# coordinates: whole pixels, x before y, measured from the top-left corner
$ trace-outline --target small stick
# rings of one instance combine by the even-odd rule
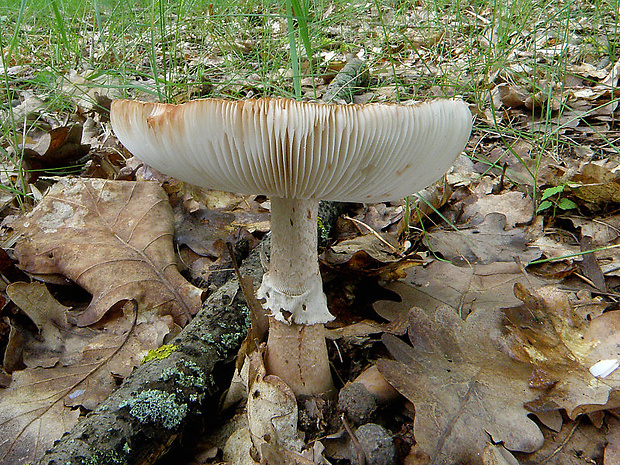
[[[577,420],[567,436],[557,448],[547,457],[543,459],[540,463],[541,465],[547,462],[560,452],[566,445],[573,435],[581,422],[581,418]]]
[[[346,431],[349,435],[352,442],[357,451],[358,465],[366,465],[366,458],[365,453],[362,448],[358,440],[354,434],[346,418],[344,412],[341,416],[341,420]]]
[[[397,254],[402,257],[405,255],[401,252],[394,246],[381,237],[373,228],[361,221],[343,214],[343,219],[349,220],[356,224],[356,225],[365,227],[370,233],[374,235],[383,243],[393,250],[393,252]]]

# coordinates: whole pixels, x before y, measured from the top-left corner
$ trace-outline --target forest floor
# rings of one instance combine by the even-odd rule
[[[620,191],[618,101],[620,12],[617,2],[600,0],[491,2],[487,1],[360,2],[291,0],[150,2],[9,1],[0,7],[0,213],[2,217],[0,352],[3,356],[0,374],[0,464],[30,464],[121,384],[144,357],[177,335],[201,306],[196,289],[211,294],[233,274],[227,242],[252,250],[269,232],[269,200],[262,196],[244,196],[192,188],[147,168],[120,145],[109,124],[110,101],[121,97],[178,103],[197,98],[243,99],[273,96],[313,101],[324,99],[327,87],[348,60],[362,60],[365,72],[351,96],[354,103],[401,102],[457,97],[467,102],[476,120],[468,147],[442,181],[400,202],[349,206],[321,247],[321,263],[330,309],[338,318],[329,327],[330,352],[339,388],[373,365],[401,396],[371,417],[393,443],[398,464],[620,464],[620,230]],[[162,198],[170,202],[135,240],[144,244],[167,228],[174,231],[174,248],[162,243],[149,253],[150,267],[162,271],[171,256],[181,273],[160,274],[157,282],[145,278],[144,262],[129,259],[136,247],[120,248],[113,238],[126,236]],[[295,463],[361,463],[345,419],[307,442],[308,452]],[[222,449],[209,438],[192,436],[194,443],[174,448],[176,463],[222,463]],[[95,276],[85,277],[104,257],[110,260]],[[122,306],[129,300],[137,303],[136,315]],[[136,187],[153,180],[165,189]]]

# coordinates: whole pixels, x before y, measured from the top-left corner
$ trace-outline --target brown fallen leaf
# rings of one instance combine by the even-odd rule
[[[172,317],[165,316],[148,323],[137,323],[137,305],[133,301],[124,306],[125,313],[106,322],[105,328],[98,330],[87,328],[63,328],[62,335],[66,340],[63,346],[57,350],[60,362],[51,368],[37,367],[14,371],[11,385],[3,391],[0,397],[0,428],[3,433],[0,443],[0,463],[20,464],[35,460],[55,441],[73,426],[80,414],[79,406],[91,411],[117,387],[116,381],[128,376],[150,350],[160,347],[172,324]],[[42,314],[37,319],[42,328],[48,327],[53,316]]]
[[[525,224],[532,221],[534,210],[534,203],[531,198],[518,191],[507,191],[499,194],[483,193],[476,193],[464,201],[465,205],[461,219],[463,221],[470,221],[478,214],[482,219],[491,213],[499,213],[506,216],[506,228],[514,228],[516,224]]]
[[[381,338],[395,360],[382,359],[377,362],[379,370],[386,380],[415,406],[414,433],[418,443],[434,465],[459,463],[482,464],[481,456],[489,443],[501,443],[510,451],[533,452],[542,446],[543,436],[537,425],[530,418],[523,404],[535,398],[536,394],[527,385],[529,371],[527,364],[516,362],[496,348],[491,338],[500,332],[500,313],[474,312],[464,322],[451,307],[442,306],[429,316],[423,310],[413,307],[410,314],[409,338],[411,345],[388,333]]]
[[[588,250],[599,249],[594,255],[598,266],[605,277],[620,275],[620,251],[618,247],[620,235],[620,215],[608,215],[595,217],[584,217],[570,216],[569,218],[573,225],[578,228],[581,234],[581,238],[592,237],[592,245]]]
[[[495,262],[512,262],[517,256],[524,263],[540,257],[540,250],[527,244],[525,230],[518,228],[506,230],[506,216],[499,213],[488,213],[481,223],[458,231],[450,230],[434,230],[427,235],[425,241],[430,249],[441,253],[443,257],[455,263],[470,264],[487,264]]]
[[[604,463],[609,464],[620,463],[620,419],[611,416],[607,418],[607,424],[608,426],[605,439],[607,443],[604,452]]]
[[[388,323],[379,323],[375,321],[367,319],[354,323],[332,329],[326,329],[326,338],[330,340],[347,339],[357,339],[358,341],[362,338],[367,338],[372,335],[386,333],[401,335],[405,334],[408,323],[406,318],[400,317]]]
[[[596,427],[588,422],[579,419],[571,421],[565,423],[560,432],[556,432],[544,429],[545,442],[542,448],[531,454],[515,453],[520,465],[571,465],[602,464],[603,449],[605,442],[605,429]],[[604,461],[606,465],[617,463]]]
[[[489,444],[485,449],[482,455],[484,465],[519,465],[519,463],[515,457],[506,449],[501,445]]]
[[[540,394],[536,400],[528,403],[528,408],[533,412],[565,409],[570,418],[574,419],[580,414],[618,406],[618,399],[610,395],[620,388],[620,373],[613,368],[615,362],[620,363],[620,311],[610,311],[595,317],[590,321],[588,315],[578,313],[573,307],[568,293],[551,286],[546,286],[533,292],[518,284],[515,287],[515,294],[524,302],[521,306],[503,309],[505,317],[504,332],[505,349],[513,358],[531,364],[530,386],[539,390]],[[608,365],[611,372],[601,370]]]
[[[53,371],[43,368],[37,368],[14,372],[11,386],[3,391],[0,397],[0,427],[3,433],[0,439],[0,463],[19,465],[36,460],[52,443],[73,427],[77,421],[80,414],[79,409],[67,409],[61,401],[75,383],[80,374],[71,368]]]
[[[525,103],[528,96],[527,91],[513,84],[505,83],[501,83],[491,90],[491,94],[494,106],[498,111],[501,107],[516,108],[525,106]]]
[[[595,288],[603,292],[607,292],[607,287],[604,275],[596,256],[595,253],[587,253],[582,256],[581,266],[580,267],[583,274],[586,278],[588,278]],[[586,252],[594,249],[592,238],[589,236],[583,236],[581,239],[581,251]]]
[[[26,333],[19,325],[5,317],[1,323],[9,325],[8,339],[6,345],[2,362],[2,372],[6,373],[9,376],[2,379],[2,387],[7,387],[10,383],[10,374],[14,371],[25,368],[25,365],[23,361],[23,348],[26,337]]]
[[[28,174],[29,182],[34,183],[42,173],[47,170],[57,170],[61,168],[66,169],[76,165],[79,160],[87,155],[91,145],[81,144],[82,134],[82,125],[74,125],[55,128],[44,134],[35,142],[26,144],[23,153],[23,167]]]
[[[180,211],[177,216],[180,218],[175,228],[176,239],[179,244],[183,244],[189,247],[196,253],[202,256],[216,258],[220,257],[222,250],[227,250],[221,246],[227,242],[234,242],[235,229],[231,225],[235,218],[234,214],[230,212],[201,208],[188,214],[182,214]]]
[[[166,194],[156,183],[142,182],[107,181],[96,179],[63,178],[53,186],[37,207],[30,213],[13,221],[10,226],[24,237],[16,244],[15,253],[23,270],[40,279],[61,275],[75,282],[94,295],[88,309],[78,318],[79,325],[86,326],[99,321],[106,312],[120,301],[134,299],[138,302],[141,313],[169,314],[183,327],[200,308],[202,291],[186,281],[177,270],[173,244],[173,225],[172,212]]]
[[[298,408],[295,396],[291,389],[278,376],[268,375],[263,363],[263,348],[255,351],[249,355],[250,362],[247,413],[251,440],[263,459],[268,463],[291,463],[283,459],[286,450],[297,452],[301,450],[303,443],[297,430],[298,418]]]
[[[606,204],[611,202],[616,203],[620,202],[620,168],[616,163],[604,161],[591,162],[583,164],[577,173],[570,173],[569,178],[565,180],[573,193],[579,198],[588,202],[595,204]]]
[[[620,236],[620,215],[607,215],[603,216],[592,216],[588,217],[578,216],[569,216],[568,218],[572,223],[581,233],[581,237],[590,236],[595,247],[603,247],[606,245],[615,244]]]
[[[379,275],[385,278],[389,276],[399,276],[409,267],[420,264],[422,261],[419,256],[415,254],[405,255],[392,234],[380,234],[376,233],[362,235],[354,238],[345,240],[333,245],[321,255],[321,262],[326,265],[345,273],[360,274],[375,276]]]
[[[404,279],[387,284],[385,288],[400,295],[400,302],[383,300],[374,303],[373,307],[378,314],[389,321],[394,321],[402,315],[406,315],[413,305],[431,310],[443,305],[449,305],[459,314],[465,316],[474,311],[491,312],[498,308],[518,304],[519,300],[513,295],[514,283],[524,281],[540,287],[544,282],[540,278],[530,275],[526,278],[517,264],[513,262],[499,262],[486,265],[474,265],[470,267],[460,267],[444,261],[433,261],[427,265],[409,268]]]
[[[17,282],[9,285],[6,290],[8,296],[32,321],[38,329],[38,334],[30,336],[25,343],[26,349],[23,353],[24,363],[29,367],[51,367],[58,363],[61,354],[67,341],[67,333],[69,326],[66,313],[69,309],[55,300],[48,290],[45,284],[36,282],[31,283]]]
[[[92,410],[112,392],[116,386],[116,381],[128,377],[131,373],[142,361],[149,351],[160,347],[163,343],[164,337],[170,333],[173,324],[170,316],[158,317],[149,322],[136,323],[130,308],[124,314],[106,323],[105,328],[93,334],[87,344],[81,346],[79,356],[70,366],[85,366],[94,367],[98,370],[85,378],[78,388],[72,391],[64,401],[67,406],[82,406],[88,410]]]

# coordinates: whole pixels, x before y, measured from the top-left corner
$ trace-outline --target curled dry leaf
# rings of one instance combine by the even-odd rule
[[[262,350],[250,353],[250,381],[247,408],[249,427],[252,442],[263,458],[267,455],[274,459],[286,456],[286,450],[298,452],[302,449],[303,442],[298,435],[297,427],[298,419],[298,412],[297,401],[293,392],[279,377],[272,375],[267,375],[262,358]],[[276,463],[276,460],[270,461],[266,463]]]
[[[379,276],[386,278],[390,276],[400,276],[407,268],[422,263],[418,255],[404,255],[401,248],[392,235],[388,234],[371,233],[356,237],[352,239],[344,240],[330,247],[320,258],[323,263],[342,272]]]
[[[494,88],[491,92],[492,99],[496,110],[502,107],[511,108],[516,108],[525,106],[528,95],[527,91],[513,84],[505,83],[501,83]]]
[[[112,181],[64,178],[53,186],[37,207],[27,215],[12,222],[11,227],[24,237],[16,244],[15,251],[21,268],[29,274],[42,279],[55,275],[61,275],[75,282],[94,295],[88,309],[77,319],[80,325],[85,326],[99,321],[108,310],[120,301],[134,299],[138,302],[141,313],[170,314],[181,327],[200,309],[202,291],[188,283],[177,270],[173,244],[173,226],[172,211],[165,192],[156,183]]]
[[[82,144],[82,135],[83,129],[81,125],[76,124],[71,126],[66,126],[55,128],[44,134],[33,143],[27,143],[23,149],[23,167],[29,175],[29,182],[35,182],[42,173],[47,170],[53,171],[62,168],[69,169],[77,164],[79,160],[87,155],[91,146],[87,144]]]
[[[610,203],[616,203],[620,202],[620,167],[611,162],[601,161],[583,164],[577,173],[570,173],[569,179],[566,179],[571,190],[577,197],[587,202],[599,205]]]
[[[6,290],[8,296],[32,321],[38,329],[38,334],[28,337],[23,354],[24,363],[30,367],[52,367],[57,363],[68,339],[69,325],[66,312],[70,309],[55,300],[43,283],[32,282],[34,283],[17,282],[9,285]]]
[[[618,399],[609,395],[620,388],[620,370],[602,373],[594,370],[599,376],[592,375],[591,369],[601,362],[620,361],[620,311],[612,311],[601,314],[590,321],[587,316],[577,313],[570,302],[568,293],[548,285],[532,293],[521,285],[515,285],[515,294],[524,303],[517,307],[503,309],[505,320],[504,338],[505,348],[513,358],[531,364],[533,368],[530,378],[530,386],[540,391],[540,397],[527,404],[530,411],[546,411],[564,408],[572,419],[580,414],[619,406]]]
[[[414,433],[417,441],[434,465],[459,463],[482,464],[481,456],[489,443],[503,443],[506,448],[513,451],[533,452],[542,446],[543,436],[537,425],[528,418],[528,413],[523,404],[534,399],[536,395],[528,386],[527,379],[529,372],[527,364],[517,362],[497,349],[490,336],[499,334],[501,312],[473,312],[464,322],[451,307],[442,306],[429,317],[422,309],[411,308],[409,334],[410,345],[387,333],[382,340],[395,360],[382,359],[376,363],[381,373],[390,384],[415,405]]]

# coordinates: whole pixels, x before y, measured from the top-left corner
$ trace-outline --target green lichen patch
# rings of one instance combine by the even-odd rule
[[[168,367],[164,369],[159,377],[160,380],[166,382],[176,378],[178,384],[185,387],[203,389],[205,388],[206,377],[204,375],[201,371],[197,373],[186,373],[175,367]]]
[[[167,393],[159,390],[144,390],[134,397],[121,403],[120,407],[129,407],[129,414],[142,423],[158,424],[163,426],[168,429],[172,429],[178,427],[187,415],[188,407],[186,404],[178,402],[174,394]]]
[[[189,398],[192,403],[197,402],[201,402],[203,398],[203,393],[213,386],[214,382],[212,374],[206,373],[201,367],[191,360],[180,359],[174,367],[168,367],[163,370],[159,376],[159,380],[168,383],[172,381],[180,388],[187,388],[191,390],[198,391],[191,394]]]
[[[221,341],[223,346],[229,349],[233,347],[237,347],[242,341],[245,336],[246,332],[240,332],[238,333],[230,333],[222,335]]]
[[[162,360],[169,357],[172,353],[177,350],[178,346],[171,344],[167,344],[155,349],[151,349],[144,357],[142,361],[143,364],[147,363],[154,360]]]
[[[248,317],[246,318],[248,325],[222,322],[220,323],[220,327],[225,330],[229,330],[232,329],[232,331],[214,335],[210,333],[200,335],[200,340],[206,344],[213,346],[219,356],[225,356],[232,350],[236,350],[246,336],[250,320],[248,311]]]

